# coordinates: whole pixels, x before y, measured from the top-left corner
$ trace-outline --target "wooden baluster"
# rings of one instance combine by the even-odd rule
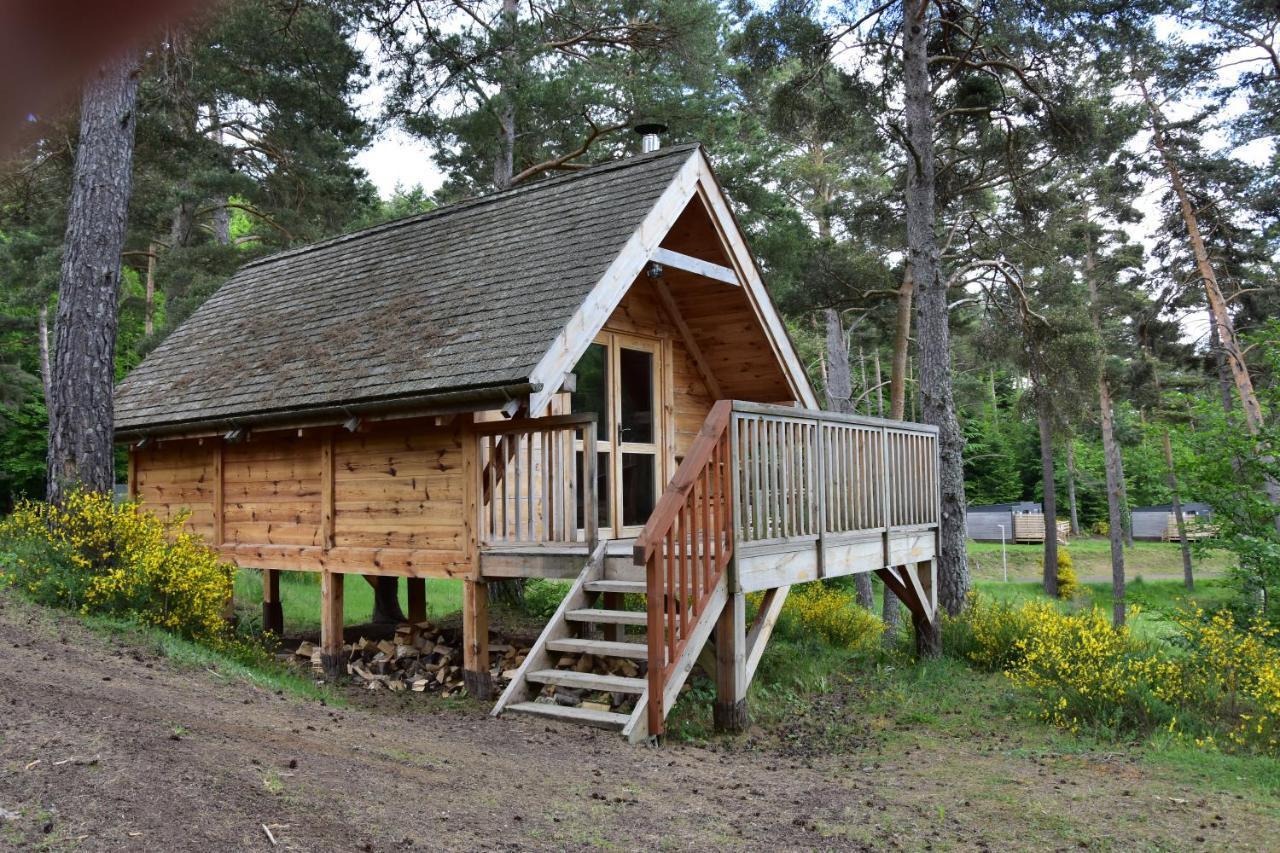
[[[703,586],[704,590],[710,590],[712,585],[711,524],[711,503],[712,499],[711,484],[711,475],[712,469],[710,464],[703,469],[703,498],[701,508],[702,516],[703,564],[704,582]],[[713,450],[711,464],[714,464],[715,455]]]
[[[677,562],[675,548],[674,519],[665,536],[665,556],[666,586],[664,599],[666,603],[666,612],[665,621],[668,634],[667,653],[673,660],[676,641],[677,621],[682,610],[678,600],[679,592],[676,585],[677,575]],[[657,665],[665,670],[666,658],[658,661]]]
[[[488,458],[483,470],[487,470],[489,486],[488,491],[488,514],[487,537],[491,542],[497,539],[496,519],[497,521],[496,506],[497,494],[496,471],[495,436],[489,435],[485,442]]]
[[[509,471],[509,479],[512,479],[514,537],[516,541],[521,541],[524,530],[523,521],[522,490],[524,477],[524,471],[522,467],[522,457],[526,435],[514,434],[510,437],[514,444],[513,470]]]

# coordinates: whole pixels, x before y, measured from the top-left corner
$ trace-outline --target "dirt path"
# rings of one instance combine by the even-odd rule
[[[207,671],[183,671],[138,649],[113,646],[72,620],[0,595],[0,736],[0,808],[19,816],[0,820],[0,847],[21,849],[146,850],[265,850],[726,849],[919,849],[1094,846],[1186,848],[1198,835],[1211,845],[1274,850],[1280,840],[1271,804],[1253,804],[1226,794],[1189,804],[1178,786],[1127,762],[1054,761],[1004,748],[997,734],[890,755],[872,744],[841,751],[758,745],[769,738],[743,738],[726,747],[631,748],[612,734],[554,728],[532,720],[487,718],[483,708],[422,710],[421,697],[382,695],[378,705],[335,709],[282,696]],[[857,709],[827,708],[816,713],[852,714]],[[269,824],[279,846],[270,844],[261,825]],[[1207,830],[1205,814],[1221,815]]]

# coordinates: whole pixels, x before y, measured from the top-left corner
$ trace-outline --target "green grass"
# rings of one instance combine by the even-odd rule
[[[1125,549],[1126,572],[1129,578],[1145,575],[1148,579],[1182,577],[1181,548],[1177,543],[1151,542],[1135,542],[1134,547]],[[1097,537],[1072,538],[1065,546],[1072,556],[1076,575],[1083,580],[1108,578],[1111,574],[1110,548],[1108,539]],[[1033,580],[1042,577],[1043,544],[1006,544],[1009,580]],[[967,545],[971,571],[975,579],[992,580],[1002,579],[1001,543],[969,541]],[[1223,552],[1214,552],[1204,557],[1194,556],[1194,568],[1197,578],[1222,575],[1229,565],[1229,556]]]
[[[281,599],[286,631],[291,633],[299,631],[314,631],[319,629],[321,608],[319,574],[307,572],[283,572],[281,576]],[[261,572],[242,568],[236,576],[234,593],[237,607],[243,619],[247,619],[250,625],[260,624],[262,593]],[[361,575],[348,575],[344,583],[344,624],[361,624],[369,621],[373,606],[373,590]],[[462,581],[447,579],[426,579],[427,612],[431,618],[438,618],[460,610],[462,605]],[[400,606],[407,612],[406,584],[400,583]]]
[[[1234,592],[1223,578],[1200,579],[1192,593],[1186,591],[1181,581],[1161,580],[1147,581],[1136,577],[1126,584],[1126,602],[1129,608],[1138,607],[1138,613],[1129,615],[1128,621],[1133,633],[1151,638],[1162,638],[1172,634],[1176,629],[1169,616],[1194,603],[1207,611],[1217,610],[1229,604]],[[1044,597],[1039,582],[1008,582],[978,580],[973,587],[980,593],[1001,601],[1017,602]],[[1069,607],[1097,607],[1107,613],[1111,612],[1112,598],[1110,583],[1087,583],[1081,585],[1076,598],[1063,604]]]
[[[229,643],[221,648],[213,648],[190,641],[158,628],[144,626],[130,621],[106,617],[89,616],[82,619],[91,630],[123,643],[150,651],[167,659],[179,667],[207,671],[220,678],[242,680],[273,692],[278,691],[309,700],[323,700],[331,705],[345,705],[341,694],[324,684],[319,684],[302,671],[276,661],[269,653],[249,642]]]

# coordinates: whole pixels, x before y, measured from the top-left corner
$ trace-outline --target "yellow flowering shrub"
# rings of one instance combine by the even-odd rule
[[[852,594],[833,585],[817,582],[793,586],[784,605],[778,627],[780,633],[798,640],[815,639],[834,647],[860,651],[872,651],[877,649],[884,630],[883,622],[876,616],[857,604]],[[758,607],[762,596],[757,593],[752,595],[753,603]]]
[[[1057,594],[1060,599],[1068,600],[1072,598],[1079,587],[1078,579],[1074,570],[1072,557],[1067,549],[1061,547],[1057,552]]]
[[[992,671],[1004,670],[1021,656],[1022,652],[1018,644],[1031,632],[1042,609],[1053,609],[1048,602],[1035,602],[1016,605],[991,599],[971,591],[964,610],[956,618],[943,613],[943,647],[949,653],[985,670]]]
[[[1208,618],[1199,607],[1176,616],[1188,653],[1184,662],[1189,677],[1199,685],[1211,712],[1223,719],[1227,728],[1225,744],[1234,747],[1248,747],[1271,754],[1280,753],[1280,650],[1273,645],[1277,633],[1275,628],[1261,623],[1239,626],[1230,611],[1219,611]]]
[[[197,639],[212,639],[225,631],[223,609],[232,592],[233,569],[199,538],[182,530],[185,517],[166,522],[131,502],[115,503],[109,495],[76,491],[60,506],[25,500],[0,525],[0,577],[42,603],[76,609],[83,613],[119,615]]]
[[[1055,724],[1078,732],[1082,725],[1101,725],[1122,730],[1168,726],[1176,721],[1178,707],[1191,698],[1181,665],[1151,646],[1135,640],[1126,626],[1118,629],[1097,608],[1069,615],[1044,604],[1028,606],[1032,620],[1027,636],[1017,643],[1019,654],[1007,673],[1015,683],[1039,693],[1044,717]]]

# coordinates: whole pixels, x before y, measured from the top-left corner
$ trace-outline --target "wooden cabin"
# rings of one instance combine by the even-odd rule
[[[634,740],[657,732],[703,645],[715,634],[718,721],[731,728],[745,720],[745,692],[791,584],[873,570],[909,605],[916,620],[932,620],[936,601],[931,575],[939,515],[936,432],[932,427],[823,413],[703,149],[695,145],[663,149],[462,203],[279,254],[245,266],[138,366],[116,389],[116,437],[130,446],[129,491],[158,514],[190,513],[188,525],[239,566],[262,570],[267,623],[278,630],[280,571],[321,573],[323,653],[331,673],[340,667],[343,585],[348,575],[408,577],[411,609],[422,613],[422,578],[449,577],[463,580],[465,670],[473,694],[489,694],[487,583],[505,577],[554,577],[574,580],[572,590],[495,706],[622,730]],[[540,685],[551,683],[636,694],[635,710],[623,715],[535,702]],[[641,660],[642,678],[556,671],[554,656],[571,650]],[[624,593],[647,596],[643,614],[622,609]],[[758,590],[764,598],[749,624],[745,595]]]

